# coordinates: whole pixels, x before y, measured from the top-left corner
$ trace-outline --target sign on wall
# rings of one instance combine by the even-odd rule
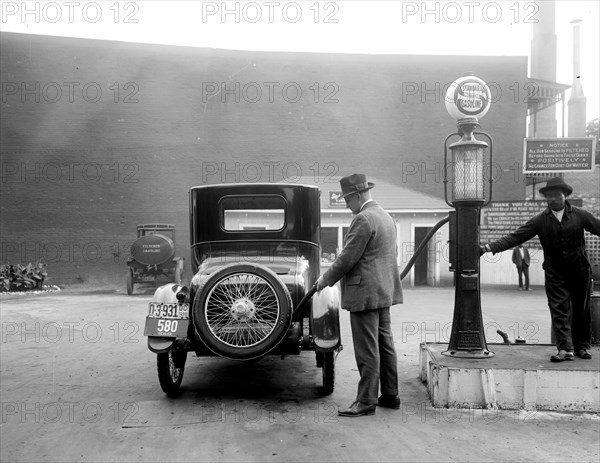
[[[531,218],[544,210],[547,206],[546,200],[538,200],[536,201],[515,201],[491,202],[488,207],[483,209],[480,240],[481,243],[490,243],[517,229]],[[537,237],[528,242],[528,246],[542,248]]]
[[[547,200],[531,200],[529,201],[505,201],[491,202],[488,207],[482,209],[482,222],[480,228],[480,243],[489,243],[495,241],[512,232],[524,224],[530,219],[543,211],[547,208]],[[540,240],[536,237],[527,242],[527,247],[541,248]],[[582,208],[582,200],[579,198],[569,198],[569,203]]]
[[[590,172],[594,170],[595,138],[570,138],[536,139],[524,138],[524,150],[523,173],[558,172]]]
[[[330,191],[329,194],[329,205],[332,207],[341,207],[345,208],[346,207],[346,203],[344,199],[342,197],[342,192],[340,191]]]

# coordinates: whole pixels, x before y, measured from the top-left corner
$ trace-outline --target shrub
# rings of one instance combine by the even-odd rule
[[[42,289],[44,281],[47,276],[46,267],[45,263],[38,261],[35,265],[30,263],[25,266],[20,264],[12,265],[0,265],[0,292],[23,291],[34,289]]]

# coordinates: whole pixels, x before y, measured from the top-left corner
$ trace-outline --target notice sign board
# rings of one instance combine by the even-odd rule
[[[557,172],[590,172],[594,170],[595,138],[565,138],[543,139],[532,139],[526,138],[524,141],[524,150],[523,173],[530,173]]]
[[[515,230],[526,223],[529,219],[546,209],[548,203],[544,200],[538,200],[534,201],[517,201],[491,202],[490,205],[482,210],[482,224],[480,228],[480,243],[489,243],[501,238],[505,235]],[[542,248],[537,237],[536,237],[528,242],[527,246],[531,247]]]

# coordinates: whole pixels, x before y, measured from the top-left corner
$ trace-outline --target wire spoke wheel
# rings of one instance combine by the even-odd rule
[[[210,292],[206,300],[205,321],[213,334],[225,344],[234,347],[249,347],[260,343],[272,333],[280,313],[280,302],[274,289],[267,281],[257,275],[242,273],[227,277],[218,282]]]
[[[334,352],[325,352],[320,354],[323,356],[322,361],[322,382],[323,380],[322,391],[323,395],[328,395],[332,393],[334,389],[335,377],[335,359]]]
[[[180,392],[180,388],[183,377],[187,352],[183,351],[174,352],[173,350],[167,351],[169,352],[157,354],[157,365],[159,382],[163,391],[170,397],[177,397]]]
[[[200,297],[195,299],[195,312],[199,333],[210,348],[220,355],[232,358],[246,359],[255,358],[271,350],[282,338],[288,328],[291,305],[289,293],[276,274],[264,267],[250,264],[236,264],[224,268],[214,274],[198,292]]]

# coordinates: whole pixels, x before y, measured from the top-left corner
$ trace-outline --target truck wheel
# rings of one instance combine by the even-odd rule
[[[288,290],[275,273],[264,266],[243,263],[228,265],[213,273],[197,291],[194,301],[193,312],[196,328],[202,340],[215,354],[232,359],[247,360],[258,358],[266,354],[279,344],[286,334],[291,322],[291,299]]]
[[[335,365],[334,352],[323,352],[322,355],[322,376],[323,382],[322,391],[323,395],[328,395],[332,393],[334,389],[335,375]]]
[[[157,366],[159,382],[162,390],[165,392],[168,397],[177,397],[180,392],[180,387],[184,373],[185,363],[187,356],[187,351],[177,351],[169,350],[169,352],[157,354]]]
[[[126,286],[128,296],[133,294],[134,283],[133,280],[133,269],[129,268],[127,273]]]

